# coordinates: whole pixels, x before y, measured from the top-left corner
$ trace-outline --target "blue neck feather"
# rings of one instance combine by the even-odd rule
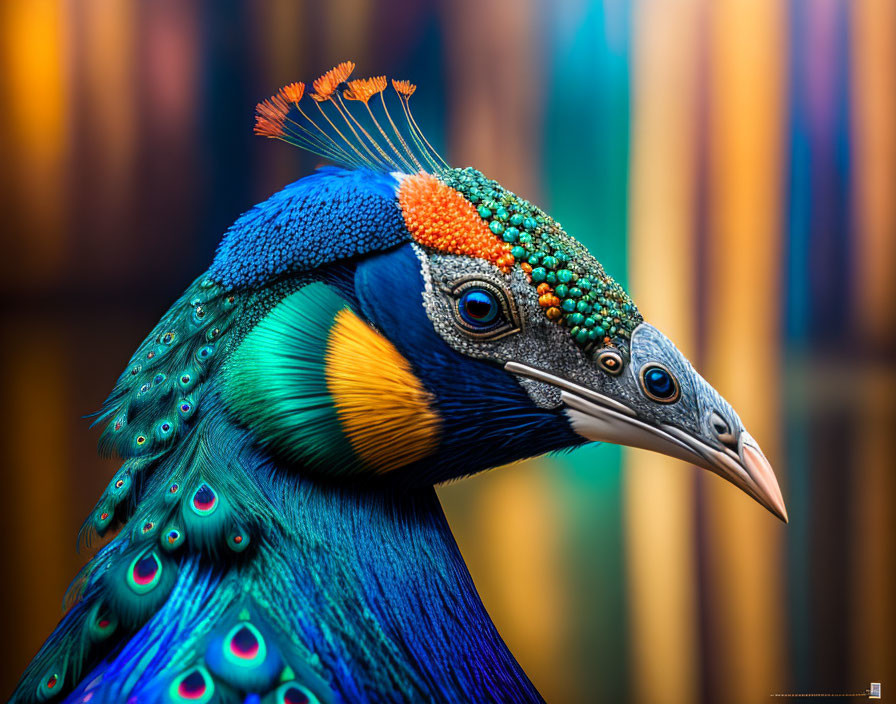
[[[475,701],[528,702],[542,699],[503,643],[482,604],[432,488],[400,493],[390,490],[353,489],[281,475],[271,498],[287,524],[286,544],[260,561],[259,570],[286,580],[282,613],[296,634],[315,651],[346,701]]]

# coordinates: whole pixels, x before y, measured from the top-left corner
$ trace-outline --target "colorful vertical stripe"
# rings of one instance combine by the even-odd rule
[[[623,285],[627,285],[627,257],[629,138],[632,26],[632,9],[627,3],[566,1],[540,6],[544,21],[536,37],[547,44],[543,162],[546,207],[570,233],[599,255],[607,271]],[[565,522],[555,528],[566,546],[564,582],[567,586],[568,637],[564,647],[571,686],[569,701],[585,701],[599,693],[609,701],[625,699],[629,685],[627,601],[629,594],[623,578],[626,568],[624,537],[623,479],[620,448],[605,445],[582,448],[574,456],[552,459],[553,484],[558,490]]]
[[[36,0],[32,2],[5,3],[0,11],[0,35],[2,39],[2,83],[3,97],[2,138],[5,167],[9,170],[2,182],[7,198],[20,204],[10,215],[7,227],[27,229],[28,237],[9,238],[10,256],[2,270],[5,278],[23,287],[49,285],[63,272],[67,242],[59,235],[66,230],[60,203],[64,198],[65,171],[69,148],[71,84],[66,73],[66,62],[70,48],[70,16],[67,6],[54,0]]]
[[[708,7],[708,52],[711,59],[708,82],[706,289],[703,373],[735,406],[748,429],[761,443],[786,487],[787,474],[781,460],[777,406],[780,381],[780,324],[781,293],[778,270],[781,217],[781,174],[786,64],[785,6],[777,0],[723,0]],[[710,701],[754,702],[786,688],[787,663],[784,642],[782,550],[785,528],[720,482],[706,482],[702,543],[705,547],[708,650],[705,654],[713,671],[705,690]]]
[[[63,586],[79,565],[70,540],[108,478],[109,466],[91,455],[93,438],[80,418],[98,407],[135,343],[176,295],[205,267],[223,230],[247,207],[317,165],[318,159],[251,136],[253,105],[275,88],[351,57],[365,73],[403,75],[419,84],[416,116],[439,149],[459,165],[471,164],[547,209],[627,286],[649,320],[664,330],[733,404],[776,466],[791,516],[786,528],[719,478],[671,460],[603,445],[526,463],[440,489],[451,522],[484,599],[507,642],[550,702],[753,702],[780,691],[860,691],[896,663],[894,630],[896,457],[896,129],[896,5],[889,0],[529,0],[502,3],[343,0],[327,3],[225,1],[217,4],[29,0],[2,5],[0,83],[6,252],[2,286],[4,409],[2,459],[9,475],[0,513],[16,578],[0,587],[9,614],[0,677],[7,692],[56,617]]]
[[[697,230],[697,190],[699,101],[698,82],[700,8],[698,1],[642,3],[635,17],[637,30],[634,58],[630,213],[631,288],[646,319],[671,335],[684,354],[694,360],[697,349],[698,276],[700,259],[694,256]],[[696,503],[694,472],[675,460],[643,451],[626,451],[625,497],[632,669],[632,701],[673,703],[698,700],[700,674],[697,606]],[[674,13],[679,32],[668,32],[669,16]]]
[[[859,680],[870,672],[886,672],[896,661],[896,606],[892,597],[896,590],[896,529],[892,501],[896,493],[896,478],[892,470],[896,444],[892,428],[896,412],[896,372],[882,352],[893,350],[896,327],[896,200],[896,93],[892,88],[892,72],[896,62],[896,4],[882,0],[857,0],[848,6],[851,124],[850,136],[854,170],[851,190],[856,248],[852,281],[859,282],[854,300],[854,315],[858,318],[859,336],[869,363],[858,386],[855,489],[851,501],[851,515],[856,517],[849,568],[850,613],[854,614],[847,637],[850,644],[850,675]]]

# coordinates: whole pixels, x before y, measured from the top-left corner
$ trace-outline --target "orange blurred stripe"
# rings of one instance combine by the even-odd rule
[[[22,209],[27,226],[27,236],[15,238],[15,251],[4,271],[7,278],[35,283],[48,280],[60,274],[64,267],[66,254],[60,232],[64,216],[64,166],[68,141],[68,113],[69,103],[64,74],[67,46],[65,31],[65,5],[54,0],[29,0],[25,2],[3,3],[0,13],[0,34],[3,48],[2,61],[7,90],[3,98],[4,119],[7,123],[9,152],[4,155],[5,164],[16,177],[9,185],[14,193],[13,201]]]
[[[371,37],[370,31],[375,3],[370,0],[330,0],[323,5],[326,9],[326,22],[323,28],[324,38],[323,46],[327,49],[330,64],[335,65],[341,61],[352,60],[358,65],[359,71],[355,77],[359,77],[377,74],[376,68],[369,66],[368,57]]]
[[[896,479],[893,472],[893,458],[896,453],[896,441],[893,431],[896,414],[896,373],[891,369],[876,368],[867,371],[857,389],[855,405],[857,458],[852,467],[852,505],[850,515],[855,518],[851,531],[855,537],[849,557],[851,578],[851,641],[848,648],[851,672],[855,682],[876,681],[886,677],[896,663],[896,606],[892,597],[896,590],[896,524],[891,503],[896,493]]]
[[[896,327],[896,129],[896,93],[893,89],[893,70],[896,65],[896,4],[888,0],[853,0],[851,7],[852,130],[856,247],[853,276],[856,283],[856,314],[867,350],[882,350],[893,344]],[[854,465],[852,514],[855,518],[851,598],[852,614],[851,671],[858,681],[878,679],[896,663],[896,637],[892,625],[896,620],[892,596],[896,589],[896,550],[893,514],[889,503],[896,494],[892,468],[896,445],[892,433],[896,420],[896,381],[891,370],[872,369],[860,386],[856,446],[861,453]]]
[[[630,229],[631,291],[646,319],[673,337],[685,355],[692,356],[696,349],[696,279],[695,230],[696,149],[699,0],[667,0],[637,5],[635,16]],[[626,451],[625,500],[633,683],[633,702],[672,703],[698,700],[699,668],[694,483],[693,472],[678,461],[642,451]]]
[[[254,22],[254,44],[259,50],[260,79],[257,84],[263,88],[259,99],[294,81],[310,82],[318,75],[314,71],[325,67],[317,66],[311,69],[303,59],[307,46],[300,38],[307,27],[308,5],[290,0],[274,0],[270,2],[253,4]],[[254,168],[255,191],[260,199],[296,179],[296,155],[293,150],[283,148],[282,144],[269,143],[265,145],[258,143],[253,149],[253,157],[259,161]],[[344,55],[337,58],[355,60],[354,56]]]
[[[527,674],[548,702],[578,701],[573,691],[576,682],[564,666],[568,656],[565,646],[568,639],[568,625],[572,615],[567,612],[568,596],[565,592],[563,570],[563,536],[558,527],[564,525],[559,494],[554,488],[554,477],[548,462],[535,460],[517,464],[462,482],[440,487],[439,494],[458,544],[473,576],[483,602],[502,637]]]
[[[786,4],[776,0],[715,0],[709,4],[710,55],[709,136],[709,236],[706,362],[707,378],[735,406],[749,431],[760,443],[781,476],[778,430],[779,350],[778,336],[781,295],[778,285],[783,157],[781,144],[784,102]],[[735,703],[761,701],[780,689],[787,671],[781,557],[784,528],[772,516],[730,486],[710,477],[706,492],[709,635],[716,666],[709,700]]]
[[[100,159],[109,188],[126,190],[136,147],[135,140],[137,130],[136,109],[137,85],[134,54],[136,35],[135,6],[125,0],[87,0],[79,4],[83,34],[81,39],[80,54],[85,64],[86,80],[84,96],[89,110],[87,130],[96,148],[96,157]]]
[[[852,0],[851,5],[851,51],[853,118],[853,162],[855,169],[853,196],[856,206],[857,249],[855,279],[857,285],[856,313],[865,335],[876,344],[893,344],[896,327],[896,200],[896,94],[893,71],[896,66],[896,4],[890,0]]]
[[[118,264],[131,258],[130,243],[120,233],[130,227],[134,216],[136,163],[138,144],[138,79],[136,69],[136,42],[138,5],[124,0],[85,0],[74,5],[78,14],[77,88],[81,98],[80,107],[79,140],[86,167],[74,177],[85,187],[79,196],[87,224],[79,245],[83,256],[101,265],[103,270],[123,277],[130,276],[129,272],[120,270]]]
[[[13,411],[5,416],[3,433],[5,516],[14,538],[7,542],[11,596],[11,632],[6,636],[15,646],[5,652],[16,655],[10,666],[9,678],[17,678],[61,617],[62,596],[76,568],[77,558],[73,550],[73,536],[67,532],[71,488],[68,483],[71,466],[65,449],[70,446],[64,409],[69,408],[65,337],[56,321],[33,322],[23,318],[6,321],[17,333],[7,338],[2,357],[4,371],[3,406]]]
[[[259,21],[255,27],[256,35],[254,42],[261,49],[260,64],[266,78],[272,84],[268,92],[272,93],[279,87],[298,80],[309,82],[315,77],[303,71],[302,57],[305,46],[300,39],[303,30],[307,30],[307,8],[301,3],[296,3],[291,0],[274,0],[255,6]],[[354,56],[340,55],[339,60],[357,60]]]

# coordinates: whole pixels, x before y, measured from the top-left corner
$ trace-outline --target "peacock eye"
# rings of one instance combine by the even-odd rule
[[[662,365],[655,363],[649,363],[640,370],[640,380],[645,393],[651,399],[660,403],[675,403],[681,395],[678,383],[673,375]]]
[[[469,325],[486,327],[491,325],[500,313],[500,306],[494,295],[490,292],[482,289],[472,288],[463,293],[458,303],[459,314]]]
[[[453,298],[452,309],[455,324],[468,336],[479,339],[496,339],[520,330],[519,317],[509,295],[500,287],[488,281],[470,276],[456,281],[444,290]]]

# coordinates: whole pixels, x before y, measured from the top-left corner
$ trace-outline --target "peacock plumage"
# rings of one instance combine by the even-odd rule
[[[770,466],[729,405],[699,376],[663,334],[645,322],[632,300],[589,253],[544,212],[471,168],[451,169],[429,145],[409,110],[413,84],[393,80],[388,103],[385,77],[347,81],[354,66],[347,61],[317,79],[307,97],[304,84],[292,84],[259,106],[255,132],[301,146],[336,162],[283,189],[239,218],[225,235],[210,268],[190,286],[136,351],[99,414],[101,452],[123,460],[81,532],[85,542],[119,529],[71,584],[66,615],[34,659],[12,697],[14,702],[274,702],[541,701],[497,633],[477,595],[436,497],[433,485],[495,466],[593,441],[617,442],[677,456],[726,477],[786,521],[783,501]]]

